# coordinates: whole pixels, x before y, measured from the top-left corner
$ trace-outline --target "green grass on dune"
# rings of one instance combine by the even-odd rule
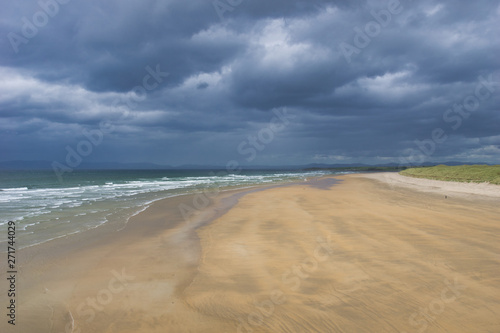
[[[488,165],[469,165],[453,166],[439,165],[432,167],[428,167],[412,168],[401,171],[400,174],[407,176],[437,180],[481,183],[485,182],[493,184],[500,185],[500,165],[496,165],[492,166]]]

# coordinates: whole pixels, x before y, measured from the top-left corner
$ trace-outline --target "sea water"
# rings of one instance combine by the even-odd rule
[[[126,224],[130,217],[145,209],[154,201],[184,194],[200,192],[209,188],[220,190],[231,187],[249,187],[265,184],[272,184],[299,181],[332,173],[327,171],[242,171],[236,174],[230,174],[226,172],[213,172],[202,170],[81,170],[65,174],[61,182],[52,171],[0,171],[0,235],[6,235],[8,221],[16,221],[18,249],[97,227],[112,220]],[[0,244],[8,240],[0,239]]]

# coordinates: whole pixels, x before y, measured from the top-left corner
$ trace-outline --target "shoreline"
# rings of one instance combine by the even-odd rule
[[[483,312],[476,320],[463,311],[469,306],[481,307],[485,295],[497,292],[492,275],[500,263],[495,237],[496,221],[500,213],[493,201],[473,196],[452,196],[452,200],[437,200],[442,194],[416,191],[414,187],[391,184],[383,174],[350,174],[319,177],[303,182],[259,186],[251,189],[232,189],[219,194],[206,209],[198,210],[188,222],[180,215],[179,206],[193,201],[195,194],[158,200],[134,217],[120,230],[100,230],[39,247],[20,256],[22,296],[19,300],[23,315],[19,319],[21,331],[54,332],[162,332],[166,330],[201,332],[282,332],[314,328],[319,331],[389,329],[383,315],[400,309],[391,327],[409,331],[415,328],[408,324],[408,319],[419,307],[426,307],[447,279],[457,279],[477,296],[468,295],[471,303],[455,302],[447,306],[462,314],[461,326],[450,321],[450,312],[439,323],[450,330],[460,332],[481,322],[498,325]],[[354,313],[379,313],[378,317],[360,320]],[[484,258],[480,260],[461,259],[462,253]],[[391,300],[384,295],[401,295]],[[491,302],[490,310],[500,312]],[[410,272],[420,272],[416,280]]]
[[[153,226],[164,231],[177,226],[182,223],[189,225],[193,224],[179,214],[179,205],[184,204],[192,207],[195,197],[204,192],[200,192],[186,193],[155,200],[146,204],[124,221],[112,220],[92,228],[61,236],[17,249],[17,258],[22,266],[27,266],[36,271],[43,270],[42,268],[47,262],[51,262],[50,266],[56,266],[58,262],[63,262],[64,258],[80,252],[85,252],[90,247],[100,247],[107,243],[114,243],[117,238],[129,237],[131,229],[139,229],[147,225],[139,220],[143,219],[141,214],[149,215],[151,210],[156,210],[160,207],[161,214],[165,205],[170,206],[169,212],[174,212],[174,222],[170,222],[170,226]],[[284,182],[272,185],[262,184],[239,186],[229,186],[222,188],[214,198],[209,198],[210,202],[205,208],[195,209],[195,214],[191,218],[197,221],[193,223],[197,226],[208,223],[222,213],[228,210],[237,203],[238,198],[248,192],[258,191],[279,186],[287,186],[297,182]],[[0,295],[5,296],[7,288],[3,288]],[[3,261],[0,269],[5,269]],[[226,202],[226,198],[231,201]]]
[[[19,251],[34,247],[42,246],[49,243],[63,241],[68,238],[91,232],[96,229],[108,232],[112,229],[115,231],[119,231],[125,228],[131,218],[143,212],[156,203],[165,200],[169,200],[178,197],[186,197],[195,196],[201,193],[205,193],[200,189],[191,192],[176,194],[166,197],[152,200],[136,206],[136,210],[128,215],[125,221],[114,216],[113,216],[105,222],[86,229],[79,230],[35,243],[23,246],[18,248]],[[277,183],[274,185],[265,184],[224,186],[220,188],[218,193],[222,195],[227,192],[251,190],[255,188],[274,186],[278,186],[298,183],[295,181],[292,182],[286,181],[281,183]],[[0,246],[8,242],[4,240],[0,240]],[[0,249],[0,253],[6,252],[3,246]],[[123,225],[120,228],[117,224]]]
[[[67,303],[71,298],[71,292],[88,269],[106,258],[105,253],[111,254],[118,248],[126,248],[130,243],[139,247],[144,247],[142,239],[156,238],[156,232],[161,237],[173,233],[177,243],[182,240],[193,247],[183,249],[188,258],[186,268],[194,265],[196,246],[193,227],[205,221],[211,215],[215,217],[220,206],[216,203],[246,190],[243,189],[226,189],[208,207],[195,213],[192,222],[186,221],[179,212],[179,204],[192,204],[195,193],[161,199],[154,202],[141,212],[129,218],[129,221],[119,228],[113,223],[107,223],[95,228],[58,238],[32,246],[23,248],[17,251],[19,285],[23,286],[23,291],[18,299],[19,306],[30,314],[31,320],[24,321],[15,328],[27,331],[69,333],[78,331],[79,327],[66,328],[69,323],[82,319],[75,307],[71,308]],[[121,268],[128,266],[124,261],[121,265],[114,264],[104,265],[102,275],[112,279],[114,275],[128,276],[129,270]],[[2,298],[6,297],[6,281],[0,283]],[[85,313],[90,314],[91,307],[86,307]],[[91,283],[89,288],[101,289]],[[85,327],[85,323],[79,326],[93,331],[90,327]],[[178,228],[184,223],[184,228]],[[165,213],[171,215],[166,218]],[[2,320],[0,328],[4,325]]]
[[[251,172],[243,173],[237,177],[226,175],[210,176],[203,172],[187,171],[166,173],[170,178],[152,171],[133,173],[134,178],[128,173],[116,175],[106,171],[96,179],[91,180],[91,173],[84,172],[61,188],[52,185],[46,174],[41,173],[39,187],[19,187],[6,190],[2,198],[6,212],[0,226],[0,231],[7,230],[7,221],[16,221],[18,244],[20,248],[46,242],[55,238],[63,238],[70,234],[82,232],[102,225],[116,222],[122,224],[130,217],[151,203],[168,197],[205,191],[208,185],[221,191],[252,186],[267,185],[271,182],[288,182],[316,176],[314,172],[299,173],[287,172],[281,174],[274,172],[264,172],[255,174]],[[4,248],[5,242],[0,238],[0,253]],[[105,184],[102,176],[109,177]],[[9,203],[9,198],[15,201]],[[47,192],[47,196],[41,195]]]
[[[197,245],[193,241],[200,242],[195,233],[195,229],[210,222],[226,212],[237,203],[238,199],[247,193],[260,191],[271,188],[293,185],[298,182],[285,182],[277,184],[263,184],[241,187],[224,187],[207,207],[196,211],[189,222],[179,215],[179,205],[183,204],[192,205],[195,197],[198,193],[191,193],[160,199],[150,203],[137,214],[130,216],[127,222],[105,223],[97,227],[73,234],[67,235],[17,250],[16,257],[20,265],[19,274],[20,284],[24,285],[22,294],[32,295],[30,298],[23,297],[18,300],[23,307],[27,305],[27,311],[31,312],[30,308],[35,308],[35,313],[44,313],[44,316],[37,316],[37,320],[43,322],[47,319],[47,315],[44,303],[51,304],[50,298],[53,290],[60,288],[54,283],[59,279],[58,274],[70,280],[78,280],[77,276],[93,265],[91,257],[100,258],[99,252],[108,252],[117,247],[126,246],[127,242],[138,243],[141,234],[149,236],[155,233],[169,234],[169,230],[175,230],[180,238],[186,241],[190,241],[194,248],[185,251],[192,257]],[[60,317],[71,317],[73,322],[77,316],[68,307],[65,302],[56,306],[48,306],[53,312],[56,307],[60,313]],[[27,329],[35,329],[40,332],[53,331],[55,327],[46,327],[45,331],[38,323],[27,322]],[[162,215],[166,213],[174,213],[160,222],[143,216]],[[6,284],[3,280],[0,284],[1,289],[0,296],[6,297]],[[78,258],[79,265],[69,264],[74,260],[70,258]],[[63,296],[59,293],[55,298],[67,299],[69,295]],[[67,324],[69,320],[62,320],[59,325]],[[181,224],[185,224],[183,228],[178,228]],[[65,327],[62,332],[69,332]],[[70,332],[77,331],[74,327]],[[71,266],[68,270],[64,266]],[[42,282],[38,279],[43,276]],[[74,281],[69,284],[74,286]],[[72,289],[73,287],[61,288]]]
[[[365,178],[374,179],[392,187],[399,187],[437,194],[441,188],[451,184],[452,188],[447,190],[453,192],[456,185],[460,185],[457,193],[461,197],[468,197],[472,199],[472,195],[480,194],[486,185],[488,190],[486,196],[490,196],[491,189],[499,191],[493,193],[492,197],[500,197],[500,186],[488,184],[473,184],[423,179],[403,176],[393,172],[376,172],[372,173],[361,173],[335,174],[310,178],[303,181],[286,182],[275,184],[260,184],[242,187],[224,187],[214,198],[222,201],[228,199],[233,201],[223,209],[226,213],[233,206],[237,204],[239,198],[247,194],[274,188],[302,185],[307,183],[321,187],[322,182],[326,179],[336,178],[332,185],[339,182],[338,178],[348,175]],[[61,236],[38,243],[30,245],[17,249],[23,258],[23,252],[60,252],[52,249],[69,246],[73,248],[76,243],[87,247],[89,239],[97,241],[112,235],[125,229],[131,220],[149,210],[155,205],[172,200],[178,199],[184,204],[189,204],[192,208],[194,199],[201,192],[185,193],[151,201],[138,208],[137,212],[128,217],[125,222],[112,220],[89,229]],[[217,206],[221,203],[214,203],[210,197],[211,201],[206,208],[196,209],[196,213],[206,213],[206,210],[213,209],[217,210]],[[207,224],[219,216],[214,216],[202,224]],[[468,193],[469,188],[473,193]],[[118,224],[123,224],[119,228]],[[40,246],[41,251],[37,251]]]

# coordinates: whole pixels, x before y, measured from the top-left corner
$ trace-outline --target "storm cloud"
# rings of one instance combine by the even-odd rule
[[[465,2],[428,0],[348,1],[173,0],[163,1],[30,0],[3,2],[0,17],[0,161],[19,160],[64,161],[68,147],[74,147],[105,122],[113,127],[85,159],[89,162],[152,162],[171,165],[192,164],[225,165],[227,161],[236,160],[248,165],[272,165],[322,163],[412,163],[452,161],[500,163],[500,62],[500,4],[492,0]],[[250,159],[243,150],[251,137],[259,139],[255,157]],[[271,123],[277,112],[288,115],[285,122],[274,128]],[[262,137],[265,130],[273,127],[272,136]]]

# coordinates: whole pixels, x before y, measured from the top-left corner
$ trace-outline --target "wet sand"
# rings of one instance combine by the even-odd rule
[[[486,196],[444,197],[443,193],[417,191],[418,184],[406,187],[359,175],[336,176],[342,182],[335,184],[329,180],[256,191],[235,197],[228,193],[218,197],[214,205],[185,221],[179,213],[179,205],[193,198],[180,197],[161,201],[133,218],[123,230],[98,237],[70,242],[63,247],[41,246],[37,252],[51,255],[23,254],[30,261],[20,271],[18,325],[13,329],[0,322],[1,332],[331,332],[500,332],[500,241],[500,209],[498,201]],[[237,204],[227,210],[237,200]]]

